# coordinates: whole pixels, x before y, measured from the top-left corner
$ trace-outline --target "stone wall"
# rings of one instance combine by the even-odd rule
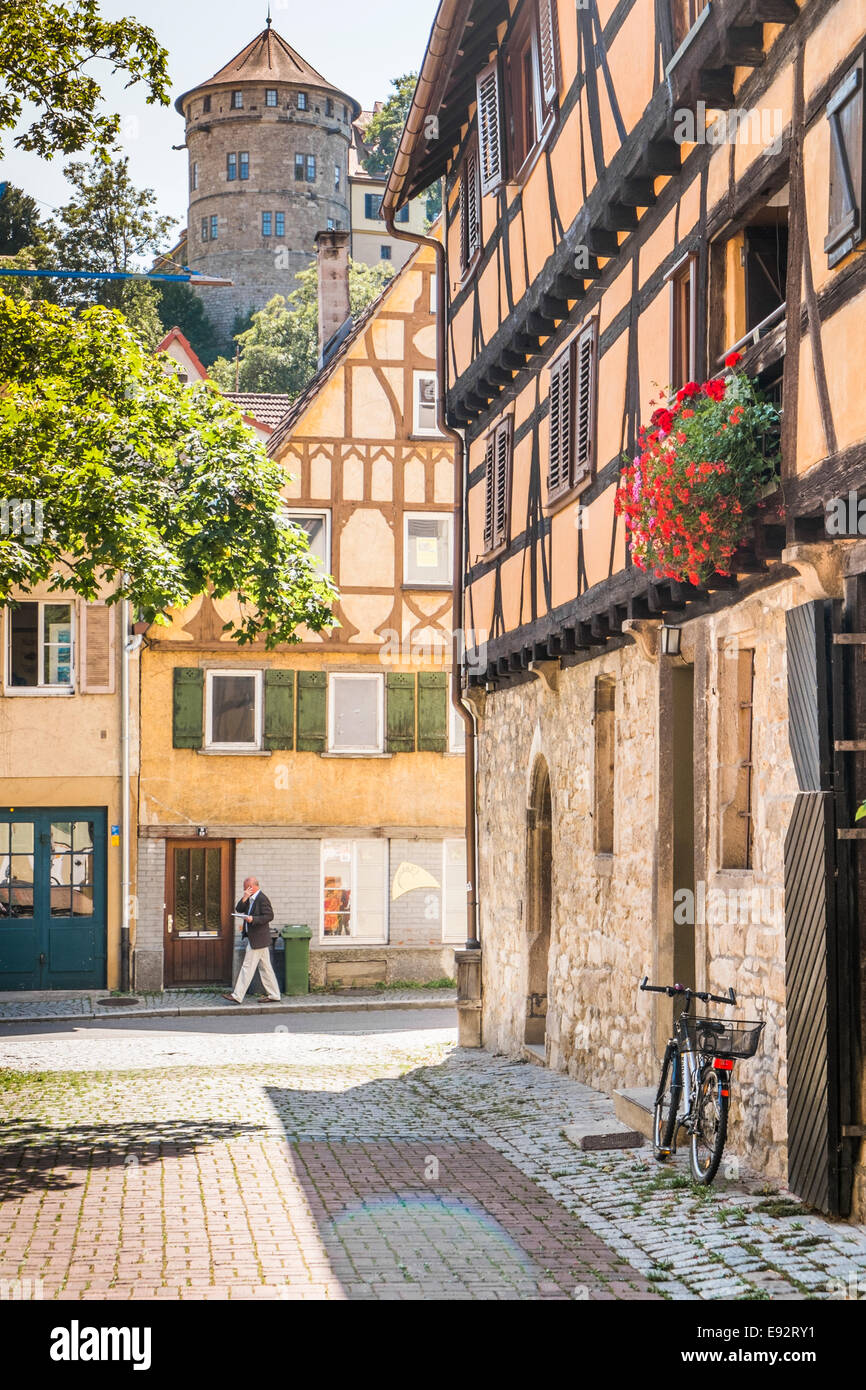
[[[527,807],[539,758],[549,767],[552,808],[552,898],[546,1047],[548,1064],[608,1093],[622,1087],[649,1086],[657,1079],[657,1042],[666,1036],[669,1005],[637,991],[643,974],[653,977],[657,960],[671,954],[672,913],[659,897],[669,843],[659,819],[670,800],[670,767],[659,751],[665,711],[659,665],[632,643],[556,673],[554,692],[537,679],[487,695],[479,730],[479,878],[484,971],[483,1035],[485,1047],[517,1056],[523,1047],[526,1009],[530,880],[527,871]],[[684,627],[683,656],[695,665],[695,902],[695,963],[697,986],[721,993],[733,984],[740,1002],[733,1015],[766,1022],[757,1058],[736,1064],[730,1147],[777,1181],[786,1177],[784,922],[784,839],[797,787],[787,741],[785,610],[808,597],[790,582]],[[742,644],[754,648],[753,861],[748,870],[722,869],[719,829],[725,784],[720,771],[720,696]],[[599,674],[616,676],[615,819],[613,855],[595,855],[593,837],[594,689]]]

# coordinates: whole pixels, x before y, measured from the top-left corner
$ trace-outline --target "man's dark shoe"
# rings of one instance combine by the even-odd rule
[[[226,1000],[238,1005],[240,1001],[234,998],[232,994],[226,993],[221,996]]]

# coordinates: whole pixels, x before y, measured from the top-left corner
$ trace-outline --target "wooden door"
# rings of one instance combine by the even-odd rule
[[[170,840],[167,845],[166,868],[165,981],[167,986],[187,986],[231,982],[234,929],[232,918],[232,842],[199,840]]]

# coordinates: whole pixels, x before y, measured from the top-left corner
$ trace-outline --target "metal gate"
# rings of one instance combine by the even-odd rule
[[[848,1215],[851,1200],[853,1095],[851,1086],[854,1028],[852,984],[859,968],[851,947],[854,912],[849,846],[838,834],[851,824],[845,761],[846,737],[845,647],[837,638],[843,623],[842,605],[826,600],[803,605],[786,613],[788,678],[789,740],[799,787],[785,843],[788,1169],[790,1189],[811,1205],[831,1214]]]

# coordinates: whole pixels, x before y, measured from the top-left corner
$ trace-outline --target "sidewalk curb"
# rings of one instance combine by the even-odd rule
[[[31,1015],[0,1016],[0,1025],[8,1024],[61,1022],[74,1023],[126,1019],[149,1018],[239,1016],[290,1013],[320,1013],[439,1010],[457,1010],[457,1000],[418,1000],[390,1002],[386,1000],[331,1000],[313,1003],[305,997],[303,1002],[289,1002],[290,998],[278,1004],[231,1005],[226,1002],[223,1006],[188,1008],[181,1006],[128,1010],[121,1008],[83,1014]]]

